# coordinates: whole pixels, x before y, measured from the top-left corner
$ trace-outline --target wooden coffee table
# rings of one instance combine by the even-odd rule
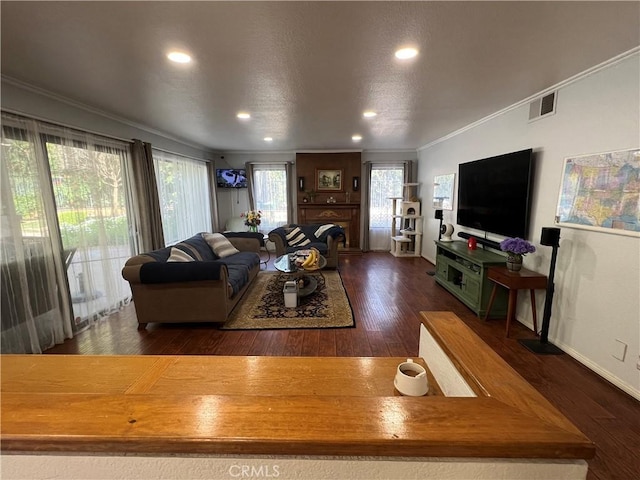
[[[303,281],[303,287],[299,286],[297,297],[303,297],[308,296],[316,291],[318,287],[318,280],[320,279],[324,285],[324,278],[321,272],[324,267],[326,267],[327,262],[325,256],[319,255],[318,267],[312,270],[306,269],[299,267],[295,264],[295,253],[278,256],[274,263],[275,268],[285,277],[285,281],[288,280]]]

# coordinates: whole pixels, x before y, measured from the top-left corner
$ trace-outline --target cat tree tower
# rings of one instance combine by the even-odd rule
[[[397,257],[417,257],[421,256],[423,218],[421,215],[421,204],[417,195],[417,190],[420,183],[405,183],[403,186],[403,197],[391,197],[392,203],[391,246],[390,253]]]

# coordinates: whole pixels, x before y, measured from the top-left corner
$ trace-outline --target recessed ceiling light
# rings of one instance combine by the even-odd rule
[[[395,54],[396,58],[404,60],[405,59],[410,59],[416,57],[418,54],[418,50],[414,48],[409,47],[407,48],[403,48],[396,51]]]
[[[176,51],[172,51],[167,54],[167,58],[172,61],[178,63],[190,63],[192,59],[191,60],[191,56],[183,52]]]
[[[352,136],[352,140],[355,142],[361,141],[362,140],[362,136],[357,134]]]
[[[264,141],[268,142],[272,142],[273,140],[273,138],[271,137],[264,137]]]
[[[237,114],[237,118],[242,119],[250,119],[251,117],[251,115],[249,113],[245,112],[240,112]]]
[[[363,114],[364,117],[367,118],[372,118],[378,115],[377,114],[377,113],[373,111],[365,111]]]

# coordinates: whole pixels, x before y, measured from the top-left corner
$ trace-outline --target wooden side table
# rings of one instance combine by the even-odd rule
[[[524,268],[519,271],[515,272],[509,270],[505,267],[490,267],[488,270],[487,278],[494,283],[485,318],[487,320],[496,295],[498,286],[503,286],[509,290],[508,307],[506,323],[506,337],[509,336],[510,323],[515,317],[518,290],[523,289],[529,289],[531,302],[534,331],[537,336],[537,318],[535,302],[535,295],[534,291],[537,289],[546,289],[547,285],[547,276],[538,273]]]

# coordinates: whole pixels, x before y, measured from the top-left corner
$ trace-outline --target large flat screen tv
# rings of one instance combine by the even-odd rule
[[[216,180],[218,188],[247,188],[246,169],[216,169]]]
[[[457,223],[462,226],[509,237],[518,237],[527,239],[528,235],[533,173],[533,160],[532,149],[520,151],[459,164]]]

